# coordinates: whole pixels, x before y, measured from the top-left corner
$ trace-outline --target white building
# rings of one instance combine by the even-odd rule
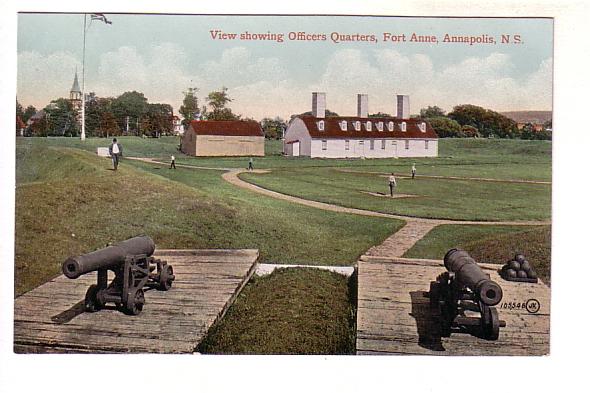
[[[326,103],[325,93],[313,93],[312,95],[312,114],[295,117],[290,123],[285,133],[283,149],[284,154],[290,156],[304,156],[326,158],[353,158],[357,157],[374,158],[403,157],[436,157],[438,153],[438,137],[428,122],[418,119],[409,119],[409,96],[398,95],[396,104],[398,116],[392,117],[368,118],[368,97],[365,93],[357,95],[357,117],[325,117]]]
[[[173,133],[174,135],[178,135],[182,136],[184,133],[184,127],[182,123],[182,121],[178,116],[174,115],[172,117]]]

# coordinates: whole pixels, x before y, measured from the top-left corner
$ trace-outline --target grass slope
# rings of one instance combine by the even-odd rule
[[[403,224],[399,221],[333,213],[302,206],[297,206],[234,188],[222,180],[218,171],[170,170],[152,165],[123,161],[117,172],[109,170],[110,161],[76,149],[20,145],[17,152],[15,291],[17,295],[33,288],[60,273],[62,261],[70,255],[83,253],[139,234],[151,235],[159,248],[259,248],[262,262],[325,264],[352,264],[368,248],[382,241]]]
[[[347,278],[339,274],[313,269],[290,269],[278,269],[268,276],[254,278],[243,290],[224,318],[209,331],[208,335],[198,348],[201,353],[224,354],[353,354],[355,346],[354,333],[355,312],[353,307],[356,288],[350,288]]]
[[[419,258],[442,259],[447,251],[452,248],[460,248],[466,250],[477,262],[503,264],[514,257],[518,253],[524,254],[538,274],[546,283],[550,283],[551,239],[551,230],[550,226],[536,227],[494,226],[478,226],[442,225],[435,228],[403,255],[408,258]]]

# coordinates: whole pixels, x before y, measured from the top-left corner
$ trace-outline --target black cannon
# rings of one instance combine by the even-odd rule
[[[90,286],[86,293],[85,300],[86,311],[94,312],[104,307],[107,302],[115,303],[117,308],[131,315],[137,315],[142,311],[145,301],[143,288],[147,285],[162,290],[169,290],[175,277],[172,266],[152,256],[155,250],[155,244],[149,236],[138,236],[104,248],[80,256],[70,257],[63,263],[62,268],[64,275],[71,279],[75,279],[82,275],[90,272],[97,271],[97,283]],[[115,278],[108,285],[108,270],[114,271]]]
[[[431,310],[435,318],[439,320],[441,329],[441,336],[448,337],[452,331],[467,332],[478,334],[483,338],[490,340],[496,340],[499,335],[499,328],[506,326],[505,321],[500,321],[495,305],[501,301],[503,293],[501,287],[489,277],[465,251],[457,249],[451,249],[445,254],[444,263],[447,271],[439,275],[436,280],[431,282],[429,295]],[[479,313],[479,317],[469,315]]]

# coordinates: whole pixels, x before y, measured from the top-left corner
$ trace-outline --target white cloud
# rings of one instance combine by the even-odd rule
[[[437,105],[447,110],[458,104],[471,103],[500,111],[524,109],[551,109],[551,95],[552,59],[543,60],[535,72],[518,79],[511,77],[515,68],[511,58],[507,54],[493,53],[484,57],[468,57],[438,70],[429,56],[422,54],[404,55],[391,48],[366,52],[355,49],[342,49],[333,53],[322,70],[317,70],[316,78],[305,83],[298,82],[288,71],[292,66],[275,57],[256,57],[244,46],[224,50],[217,59],[205,61],[190,69],[187,55],[182,47],[169,43],[163,43],[153,48],[148,54],[142,55],[136,48],[124,46],[102,55],[97,71],[87,70],[86,91],[94,91],[100,96],[116,96],[125,91],[133,90],[142,91],[150,101],[170,103],[176,112],[182,101],[182,92],[190,86],[199,86],[199,96],[202,104],[207,93],[222,86],[228,86],[234,112],[258,119],[267,116],[287,117],[291,114],[311,110],[311,91],[326,91],[328,108],[344,115],[354,115],[356,111],[356,93],[369,93],[369,112],[380,111],[395,114],[394,95],[399,94],[410,94],[412,113],[428,105]],[[35,52],[19,53],[18,86],[19,97],[34,97],[44,105],[54,98],[67,96],[73,79],[73,72],[79,64],[72,54],[60,52],[45,56]]]
[[[17,78],[17,93],[19,101],[24,105],[34,105],[37,109],[41,109],[47,105],[51,100],[61,97],[67,97],[74,80],[74,73],[78,68],[80,77],[79,82],[81,87],[81,64],[72,53],[64,52],[58,52],[47,55],[43,55],[37,52],[33,51],[31,52],[23,52],[18,55]]]

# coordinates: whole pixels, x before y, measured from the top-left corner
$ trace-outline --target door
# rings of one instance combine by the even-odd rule
[[[392,141],[392,147],[393,157],[398,157],[397,146],[397,141]]]
[[[298,140],[297,142],[293,142],[292,146],[293,156],[299,156],[300,154],[300,143]]]

